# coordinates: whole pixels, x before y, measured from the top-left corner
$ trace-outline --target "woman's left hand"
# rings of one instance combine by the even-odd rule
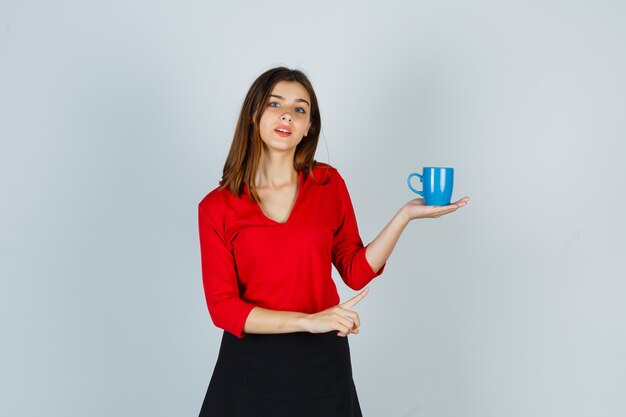
[[[401,211],[406,217],[407,221],[423,218],[437,218],[443,215],[451,213],[464,206],[468,203],[470,197],[466,196],[459,200],[446,206],[426,206],[423,198],[417,198],[410,201],[402,207]]]

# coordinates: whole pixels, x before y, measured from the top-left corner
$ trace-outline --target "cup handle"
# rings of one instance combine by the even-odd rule
[[[422,197],[424,197],[424,195],[423,191],[421,191],[417,190],[412,187],[411,182],[412,177],[417,176],[419,177],[421,183],[422,181],[422,175],[421,175],[417,173],[413,173],[409,175],[407,180],[408,186],[411,190]]]

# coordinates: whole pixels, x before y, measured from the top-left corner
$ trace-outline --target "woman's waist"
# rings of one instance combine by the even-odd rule
[[[241,296],[242,300],[259,307],[271,310],[297,312],[309,314],[313,314],[325,310],[338,304],[340,299],[335,287],[316,291],[305,291],[298,289],[283,292],[267,290],[247,289]]]

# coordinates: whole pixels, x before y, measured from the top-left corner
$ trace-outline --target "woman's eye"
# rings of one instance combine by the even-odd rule
[[[273,107],[275,108],[280,106],[281,105],[277,102],[273,101],[268,104],[269,107]],[[297,112],[301,114],[305,114],[306,113],[305,109],[301,107],[298,107],[294,110]]]

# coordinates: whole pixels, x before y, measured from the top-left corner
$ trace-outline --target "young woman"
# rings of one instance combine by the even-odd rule
[[[468,202],[467,197],[445,207],[425,206],[422,199],[414,199],[402,207],[374,240],[365,248],[360,237],[348,189],[337,169],[314,160],[321,124],[319,108],[311,83],[301,71],[281,67],[268,70],[255,80],[245,98],[221,181],[199,204],[199,227],[203,282],[208,310],[215,325],[224,330],[218,357],[200,413],[200,417],[283,417],[351,417],[362,416],[352,376],[348,335],[359,333],[360,319],[353,307],[367,294],[366,284],[383,272],[385,264],[405,227],[413,219],[439,216],[453,212]],[[331,274],[332,262],[349,288],[363,291],[341,305]]]

